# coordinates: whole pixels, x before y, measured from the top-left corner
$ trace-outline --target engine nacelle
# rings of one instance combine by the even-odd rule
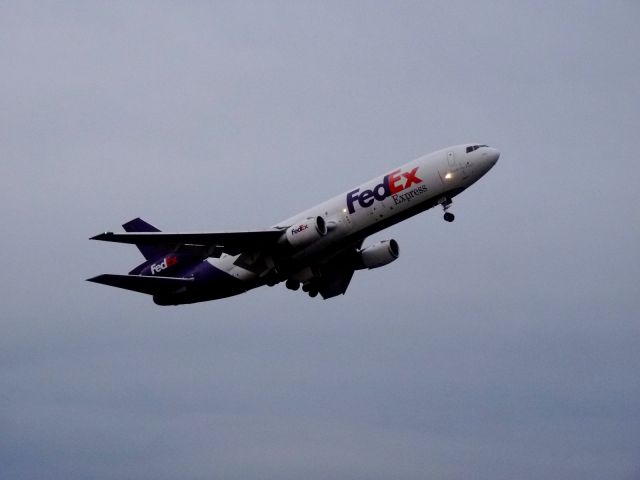
[[[318,216],[314,218],[309,218],[305,221],[296,223],[287,229],[280,242],[295,248],[302,248],[311,244],[326,235],[327,231],[327,226],[323,217]]]
[[[388,240],[383,240],[375,244],[366,247],[359,252],[360,260],[359,269],[369,268],[370,269],[377,268],[391,263],[399,257],[399,244],[393,239]]]

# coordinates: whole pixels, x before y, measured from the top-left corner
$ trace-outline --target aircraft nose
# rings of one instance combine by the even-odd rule
[[[497,149],[493,148],[489,148],[488,156],[488,160],[491,164],[491,166],[495,165],[495,164],[498,160],[500,156],[500,152]]]
[[[500,152],[496,149],[489,146],[482,155],[482,159],[487,171],[488,170],[491,169],[497,162],[500,156]]]

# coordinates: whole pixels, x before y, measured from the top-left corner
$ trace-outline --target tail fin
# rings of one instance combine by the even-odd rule
[[[160,232],[159,229],[139,218],[135,218],[124,224],[122,226],[126,232]],[[136,246],[147,260],[155,259],[167,253],[172,248],[159,245],[136,245]]]

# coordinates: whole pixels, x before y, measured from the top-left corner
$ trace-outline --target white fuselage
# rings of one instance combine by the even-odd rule
[[[465,144],[447,148],[416,159],[300,213],[277,224],[272,228],[283,229],[321,216],[327,224],[328,232],[312,244],[293,253],[292,258],[303,264],[305,258],[321,255],[348,239],[360,239],[439,204],[448,205],[452,198],[467,188],[485,174],[497,161],[499,153],[496,149],[476,144]],[[211,258],[207,261],[213,266],[238,279],[249,282],[254,281],[259,274],[234,264],[238,256],[224,254],[219,258]]]

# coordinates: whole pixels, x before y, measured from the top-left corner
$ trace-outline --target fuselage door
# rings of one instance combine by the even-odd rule
[[[455,154],[452,150],[447,153],[447,157],[448,165],[451,169],[455,168],[456,164],[455,163]]]
[[[453,188],[458,180],[459,174],[459,166],[456,161],[456,156],[454,151],[448,151],[446,155],[447,159],[447,164],[441,163],[439,171],[442,182],[447,188]]]

